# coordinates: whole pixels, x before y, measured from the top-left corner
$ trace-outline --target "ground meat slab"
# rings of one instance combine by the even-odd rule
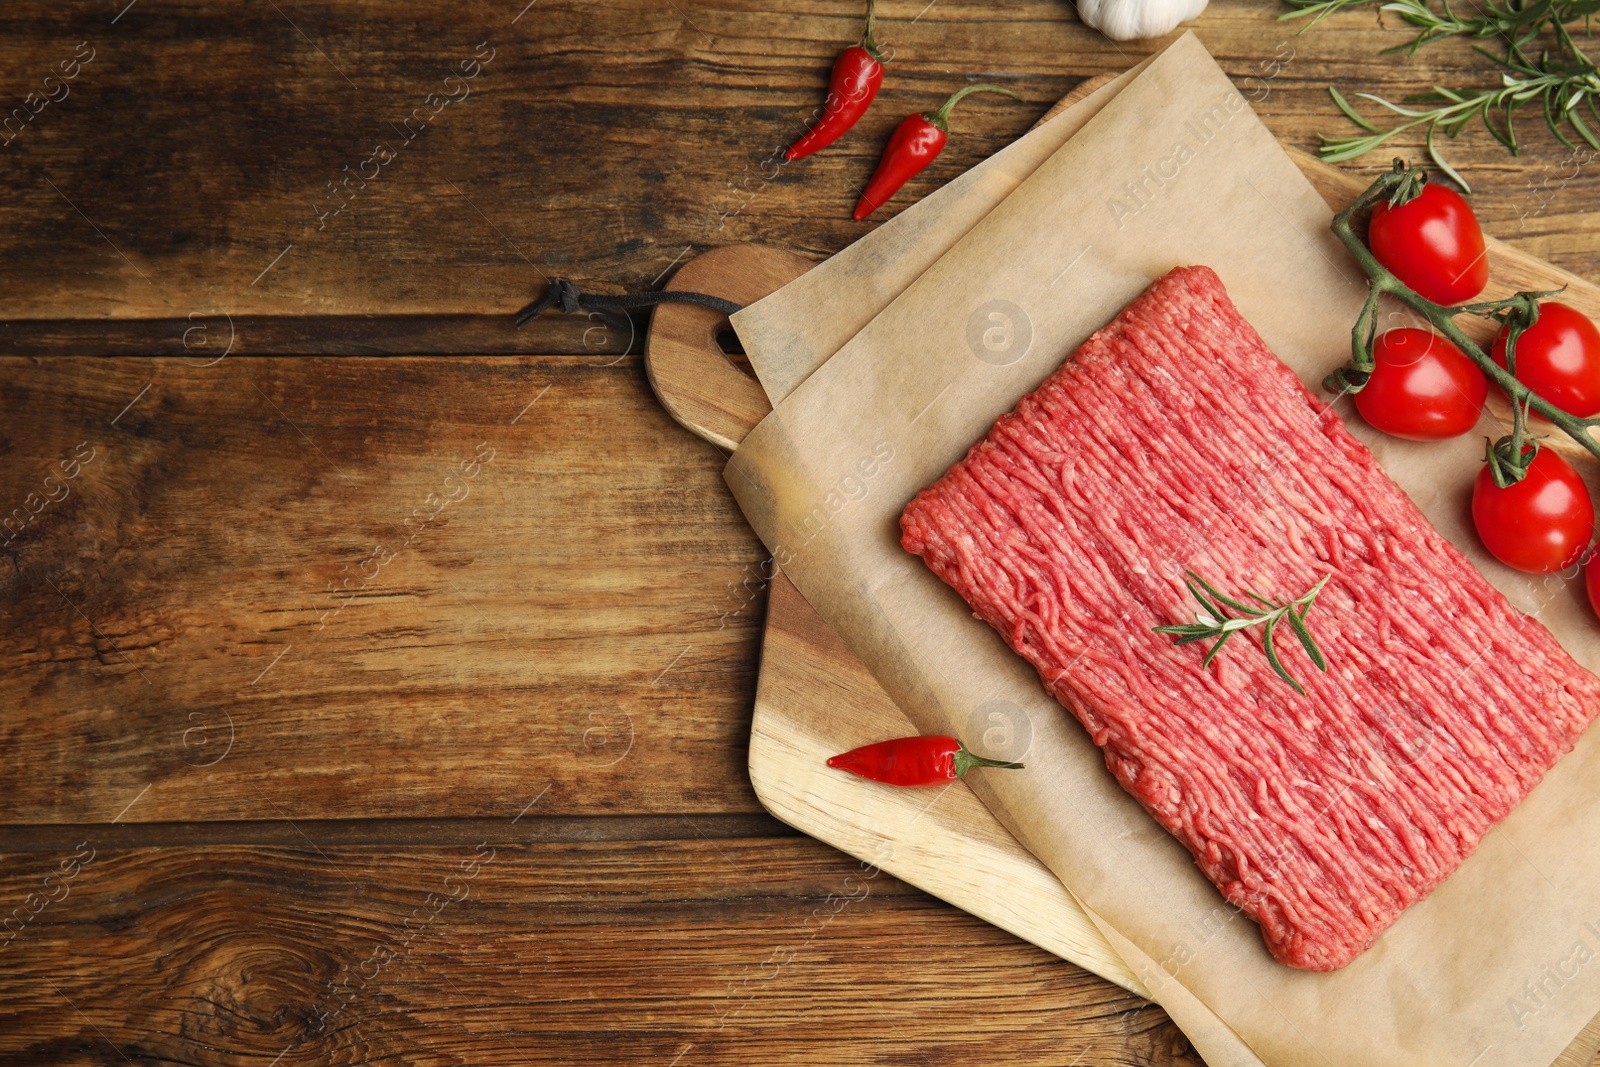
[[[1118,782],[1188,849],[1226,898],[1259,923],[1271,954],[1286,965],[1325,972],[1348,964],[1409,906],[1439,885],[1573,744],[1600,706],[1600,680],[1576,664],[1540,623],[1517,612],[1432,526],[1337,417],[1310,395],[1236,311],[1214,271],[1192,266],[1167,274],[1098,333],[902,513],[902,541],[1037,669],[1046,687],[1088,730]],[[1181,647],[1153,627],[1193,622],[1198,609],[1182,582],[1190,568],[1225,592],[1296,598],[1330,576],[1307,621],[1330,665],[1319,674],[1285,624],[1276,637],[1283,663],[1307,689],[1302,697],[1271,672],[1256,630],[1235,637],[1207,669],[1204,642]]]

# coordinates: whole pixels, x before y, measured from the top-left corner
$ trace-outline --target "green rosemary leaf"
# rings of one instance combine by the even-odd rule
[[[1367,100],[1377,104],[1401,116],[1421,120],[1427,119],[1430,113],[1407,108],[1371,93],[1356,93],[1357,98]],[[1435,98],[1431,92],[1413,95],[1407,98],[1407,102],[1416,103],[1429,102]]]
[[[1210,639],[1215,636],[1215,632],[1207,631],[1209,632],[1187,635],[1180,638],[1174,642],[1175,646],[1182,646]]]
[[[1559,35],[1566,32],[1563,24],[1582,21],[1587,34],[1589,19],[1600,10],[1597,0],[1511,0],[1503,5],[1491,2],[1481,3],[1465,14],[1458,14],[1448,2],[1441,4],[1443,11],[1436,11],[1424,0],[1284,0],[1292,10],[1280,15],[1280,21],[1311,17],[1303,32],[1330,15],[1346,10],[1369,6],[1397,16],[1416,30],[1411,42],[1386,49],[1386,53],[1404,51],[1413,54],[1424,45],[1454,37],[1477,39],[1500,38],[1510,47],[1522,48],[1552,26]]]
[[[1288,21],[1311,16],[1310,20],[1301,32],[1309,29],[1328,16],[1345,8],[1359,6],[1371,0],[1285,0],[1291,7],[1297,9],[1280,14],[1277,21]]]
[[[1227,611],[1207,598],[1193,583],[1186,579],[1185,584],[1191,594],[1200,605],[1203,618],[1201,620],[1203,625],[1205,619],[1210,619],[1210,625],[1214,626],[1229,617]]]
[[[1472,192],[1471,186],[1461,174],[1447,162],[1437,150],[1434,138],[1434,127],[1430,126],[1427,133],[1425,143],[1428,155],[1443,173],[1459,184],[1469,196]]]
[[[1185,572],[1212,597],[1218,602],[1236,610],[1249,614],[1259,614],[1255,609],[1235,599],[1230,598],[1215,588],[1193,571]],[[1219,615],[1226,615],[1225,611]]]
[[[1382,131],[1359,114],[1339,92],[1336,87],[1330,86],[1329,92],[1339,110],[1348,118],[1371,133],[1378,133]]]
[[[1227,612],[1209,599],[1207,594],[1211,592],[1193,571],[1185,571],[1184,583],[1191,595],[1209,612],[1216,618],[1227,618]],[[1201,587],[1205,587],[1206,591],[1201,593]]]
[[[1157,627],[1154,632],[1171,635],[1180,639],[1175,643],[1184,644],[1197,640],[1209,639],[1217,634],[1215,627],[1203,624],[1186,624],[1182,625]]]
[[[1205,637],[1211,636],[1214,632],[1214,627],[1201,623],[1188,624],[1168,625],[1153,628],[1153,632],[1185,637],[1192,637],[1196,636]]]
[[[1568,110],[1567,119],[1588,145],[1600,151],[1600,140],[1595,133],[1585,122],[1574,106]]]
[[[1284,614],[1286,619],[1309,657],[1319,670],[1324,672],[1328,669],[1326,660],[1311,634],[1303,619],[1302,615],[1292,610]]]
[[[1277,674],[1301,695],[1305,695],[1305,690],[1289,673],[1278,657],[1273,640],[1273,630],[1276,619],[1266,625],[1263,631],[1263,648],[1270,665]]]
[[[1360,157],[1383,144],[1389,139],[1389,135],[1380,134],[1364,138],[1332,139],[1324,137],[1319,151],[1324,160],[1331,163],[1337,163]]]
[[[1489,119],[1486,111],[1483,118],[1484,124],[1495,137],[1514,155],[1518,154],[1519,149],[1514,126],[1514,108],[1508,103],[1502,106],[1502,118],[1504,125],[1504,131],[1503,136]]]
[[[1555,94],[1546,94],[1543,101],[1544,116],[1547,126],[1552,134],[1566,147],[1573,152],[1577,147],[1563,133],[1561,126],[1566,116],[1560,104],[1555,98]],[[1579,98],[1574,96],[1574,101]]]
[[[1232,633],[1224,633],[1208,651],[1202,662],[1202,668],[1208,668],[1217,655],[1232,635]]]
[[[1478,45],[1473,45],[1472,50],[1484,56],[1497,64],[1517,69],[1516,64],[1523,62],[1520,57],[1519,53],[1513,52],[1505,56],[1500,56]]]
[[[1363,131],[1362,137],[1321,137],[1321,156],[1332,163],[1355,159],[1385,144],[1392,138],[1418,125],[1425,126],[1427,155],[1441,170],[1460,183],[1461,175],[1445,160],[1439,135],[1454,137],[1476,120],[1513,156],[1521,151],[1514,120],[1518,109],[1531,105],[1541,111],[1554,138],[1573,151],[1579,141],[1600,151],[1600,68],[1578,43],[1574,31],[1590,34],[1593,17],[1600,13],[1600,0],[1488,0],[1458,12],[1447,1],[1436,7],[1425,0],[1369,0],[1369,5],[1331,0],[1284,0],[1294,10],[1283,17],[1311,16],[1311,25],[1332,12],[1368,6],[1397,16],[1415,30],[1409,45],[1385,50],[1414,52],[1423,45],[1451,37],[1494,43],[1494,49],[1475,42],[1472,47],[1500,70],[1497,81],[1474,88],[1438,86],[1397,103],[1372,94],[1356,93],[1354,99],[1365,99],[1404,120],[1385,130],[1362,116],[1335,87],[1329,91],[1340,113]],[[1578,115],[1581,108],[1589,109],[1589,119]]]

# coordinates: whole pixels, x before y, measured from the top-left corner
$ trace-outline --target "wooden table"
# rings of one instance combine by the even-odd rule
[[[0,106],[18,117],[0,133],[0,515],[2,519],[0,896],[0,1062],[21,1064],[576,1063],[609,1064],[1174,1064],[1198,1062],[1162,1011],[884,875],[855,893],[857,864],[764,815],[743,773],[767,560],[720,481],[722,455],[672,424],[649,394],[634,329],[555,315],[514,333],[508,315],[559,274],[608,292],[647,287],[697,250],[752,239],[823,258],[870,229],[846,216],[889,128],[974,76],[1016,87],[1027,104],[977,96],[963,106],[948,153],[896,202],[903,206],[1007,142],[1085,76],[1121,69],[1156,45],[1114,45],[1082,27],[1065,0],[883,2],[879,35],[895,49],[889,84],[858,134],[802,164],[772,162],[820,101],[831,56],[860,32],[858,3],[727,0],[430,0],[224,4],[202,0],[12,1],[0,13]],[[1326,84],[1391,92],[1482,80],[1484,62],[1451,44],[1406,62],[1376,53],[1401,39],[1364,13],[1342,15],[1299,38],[1261,0],[1217,0],[1196,29],[1284,141],[1310,147],[1318,131],[1341,131]],[[1477,130],[1453,147],[1490,231],[1582,274],[1600,276],[1600,171],[1530,126],[1527,152],[1513,160]]]

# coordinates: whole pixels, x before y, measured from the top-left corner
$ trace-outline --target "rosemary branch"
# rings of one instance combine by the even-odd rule
[[[1547,56],[1534,63],[1519,59],[1495,59],[1509,71],[1502,73],[1500,87],[1461,91],[1435,86],[1431,91],[1406,98],[1408,103],[1438,103],[1436,107],[1421,109],[1397,104],[1371,93],[1358,93],[1356,98],[1371,101],[1406,120],[1384,129],[1367,120],[1331,85],[1328,90],[1339,110],[1368,133],[1346,137],[1322,137],[1321,156],[1329,162],[1341,162],[1359,157],[1415,127],[1426,126],[1425,149],[1436,165],[1470,193],[1470,184],[1441,154],[1435,135],[1440,132],[1452,138],[1476,118],[1513,156],[1521,151],[1513,117],[1518,108],[1537,100],[1549,130],[1569,150],[1578,147],[1563,129],[1567,127],[1592,148],[1600,151],[1600,107],[1600,69],[1579,51],[1580,61],[1556,65]]]
[[[1437,86],[1397,104],[1375,94],[1357,93],[1355,98],[1372,102],[1404,120],[1388,128],[1379,127],[1358,112],[1334,86],[1328,89],[1338,109],[1366,133],[1344,137],[1322,137],[1321,154],[1330,163],[1356,158],[1417,127],[1425,127],[1427,152],[1437,166],[1470,192],[1467,181],[1442,156],[1435,136],[1438,132],[1453,138],[1476,119],[1514,156],[1520,149],[1513,115],[1524,106],[1537,105],[1551,133],[1570,150],[1577,147],[1568,132],[1600,151],[1600,70],[1573,37],[1572,26],[1580,25],[1586,35],[1596,14],[1600,14],[1600,0],[1490,0],[1473,13],[1458,15],[1445,0],[1439,12],[1422,0],[1284,0],[1292,9],[1280,19],[1311,17],[1307,28],[1336,11],[1370,5],[1397,14],[1420,32],[1408,43],[1384,51],[1414,53],[1425,44],[1451,37],[1479,40],[1497,39],[1503,47],[1503,55],[1473,46],[1499,67],[1498,85],[1463,90]],[[1548,32],[1555,47],[1533,52],[1533,46]]]
[[[1437,12],[1424,0],[1283,0],[1292,10],[1279,15],[1279,22],[1310,17],[1302,32],[1333,14],[1349,9],[1370,7],[1396,15],[1419,31],[1411,42],[1383,50],[1385,54],[1403,51],[1412,56],[1422,46],[1451,37],[1482,39],[1501,38],[1514,48],[1523,49],[1553,25],[1569,26],[1581,22],[1587,34],[1593,17],[1600,12],[1600,0],[1506,0],[1502,3],[1486,2],[1464,15],[1457,14],[1446,0]]]
[[[1307,612],[1332,575],[1325,576],[1303,595],[1293,600],[1267,599],[1247,588],[1244,595],[1255,603],[1250,604],[1223,594],[1192,570],[1186,570],[1185,586],[1201,606],[1195,623],[1155,627],[1153,632],[1175,635],[1179,646],[1206,640],[1214,640],[1201,665],[1208,667],[1232,635],[1261,625],[1263,650],[1273,670],[1299,694],[1304,695],[1305,690],[1285,668],[1276,650],[1273,633],[1279,624],[1286,621],[1317,669],[1326,672],[1327,662],[1304,621]],[[1230,616],[1229,609],[1240,614]]]

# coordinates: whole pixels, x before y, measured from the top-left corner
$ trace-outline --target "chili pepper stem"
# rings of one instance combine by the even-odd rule
[[[883,59],[874,35],[875,25],[875,0],[868,0],[865,31],[859,45],[866,50],[873,60],[882,63]]]
[[[987,84],[978,84],[965,87],[953,94],[934,112],[924,113],[923,118],[948,134],[950,116],[955,106],[968,95],[978,92],[989,92],[1002,94],[1018,100],[1024,100],[1019,94],[1013,91],[999,86]]]
[[[957,778],[962,778],[970,770],[975,767],[985,767],[1011,769],[1023,769],[1025,764],[1018,762],[1010,762],[984,758],[971,753],[963,744],[959,746],[954,756],[954,773]]]
[[[1372,290],[1352,332],[1352,361],[1329,377],[1323,385],[1332,392],[1359,392],[1374,370],[1373,345],[1378,297],[1387,293],[1421,316],[1481,369],[1510,398],[1516,423],[1511,436],[1521,446],[1520,423],[1528,410],[1536,411],[1600,460],[1600,442],[1587,431],[1600,425],[1600,416],[1582,418],[1569,414],[1536,394],[1464,334],[1453,320],[1460,313],[1494,318],[1511,327],[1511,332],[1518,335],[1529,323],[1526,316],[1539,299],[1556,296],[1562,290],[1519,293],[1508,299],[1453,306],[1439,305],[1414,292],[1379,262],[1354,229],[1353,218],[1379,201],[1421,186],[1413,170],[1396,158],[1394,170],[1382,176],[1335,217],[1330,229],[1366,272]],[[1527,469],[1519,454],[1509,451],[1507,469],[1492,468],[1498,485],[1502,476],[1518,481]],[[1508,364],[1513,367],[1515,336],[1508,336]]]

